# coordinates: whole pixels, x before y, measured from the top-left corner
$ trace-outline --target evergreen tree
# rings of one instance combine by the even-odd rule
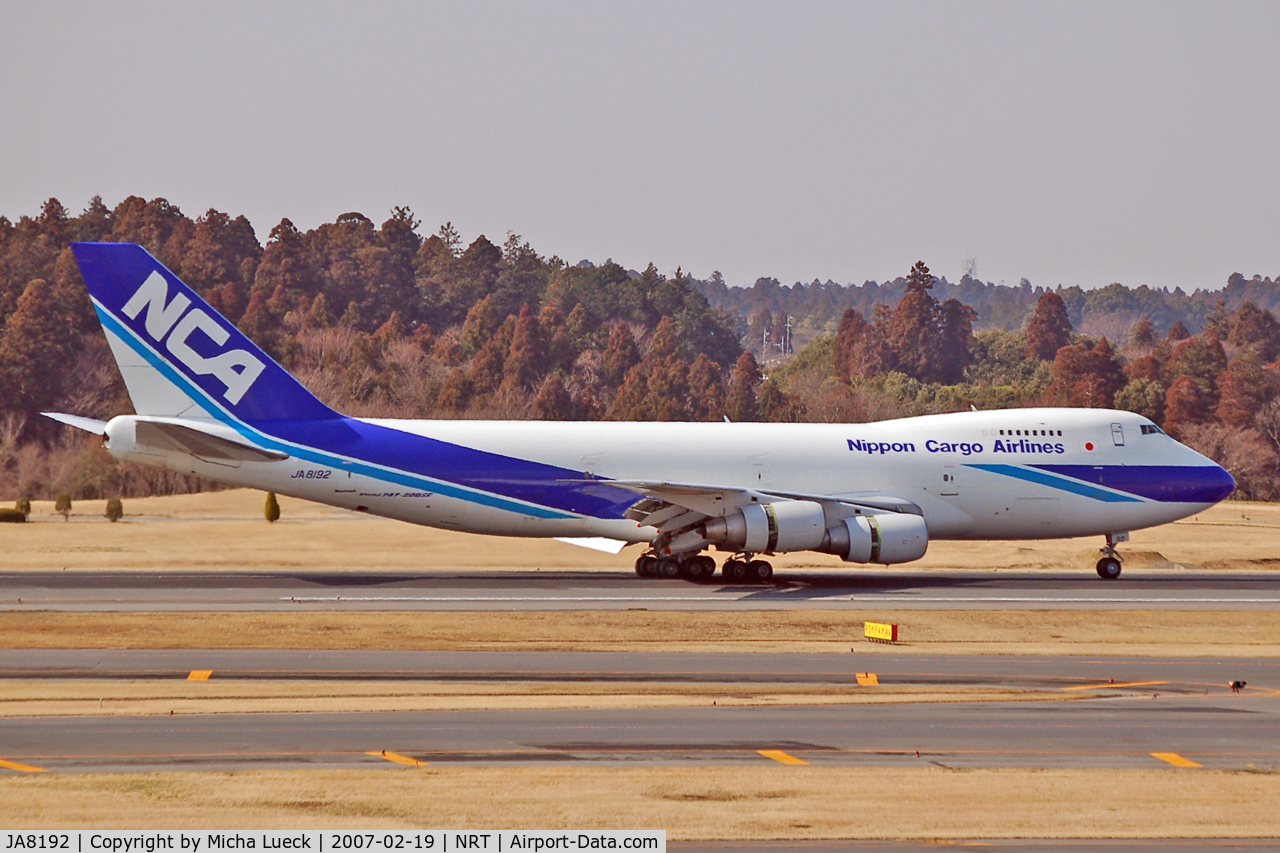
[[[1270,368],[1264,367],[1252,353],[1247,353],[1235,361],[1214,379],[1219,398],[1214,414],[1218,421],[1242,429],[1252,427],[1258,414],[1280,391],[1280,374],[1274,366]]]
[[[741,356],[734,368],[728,387],[725,406],[727,416],[734,422],[749,422],[759,420],[759,408],[756,391],[761,379],[758,363],[752,354],[748,351]]]
[[[1052,381],[1048,392],[1070,406],[1104,408],[1112,408],[1116,393],[1126,386],[1124,372],[1107,340],[1104,336],[1097,344],[1091,347],[1085,344],[1070,345],[1059,349],[1051,369]]]
[[[491,294],[481,298],[471,305],[462,326],[458,342],[463,354],[470,355],[475,353],[486,343],[501,324],[506,315],[498,312],[497,301]]]
[[[270,232],[268,241],[256,270],[252,289],[270,294],[272,310],[280,317],[297,308],[304,300],[313,301],[321,291],[322,281],[304,236],[288,218],[284,218]]]
[[[1165,341],[1174,343],[1186,340],[1191,337],[1190,333],[1181,320],[1177,320],[1168,330]]]
[[[1043,360],[1052,360],[1060,348],[1069,344],[1072,327],[1066,305],[1060,296],[1054,291],[1045,291],[1038,300],[1035,309],[1027,327],[1026,353],[1029,358],[1037,358]]]
[[[569,420],[574,417],[574,408],[573,401],[566,387],[561,372],[555,371],[545,378],[535,396],[532,404],[534,417],[540,420],[553,420],[560,421]]]
[[[100,195],[95,195],[81,214],[72,221],[72,231],[75,240],[83,242],[100,242],[106,240],[111,232],[111,211],[105,206]]]
[[[1195,379],[1206,396],[1211,399],[1215,397],[1216,377],[1227,368],[1227,357],[1219,340],[1211,333],[1205,333],[1185,340],[1177,346],[1165,366],[1165,379],[1171,385],[1180,376],[1189,376]]]
[[[44,279],[34,279],[24,290],[0,337],[0,399],[7,410],[32,413],[50,409],[60,394],[74,346],[74,328],[55,299],[53,288]]]
[[[547,348],[544,332],[537,316],[526,303],[521,309],[513,331],[511,346],[504,364],[505,381],[510,388],[523,388],[529,386],[545,374],[547,367]]]
[[[616,385],[621,383],[630,369],[640,362],[641,356],[631,331],[625,322],[619,321],[614,327],[603,355],[603,370],[605,378],[612,384]]]
[[[1148,317],[1143,317],[1129,329],[1129,341],[1131,345],[1144,348],[1154,346],[1156,336],[1154,325]]]
[[[1114,404],[1117,409],[1133,412],[1146,417],[1157,423],[1162,422],[1164,415],[1164,402],[1165,392],[1163,387],[1159,382],[1149,378],[1137,378],[1130,381],[1115,397]]]
[[[847,383],[855,377],[863,374],[861,366],[856,360],[857,348],[867,330],[867,324],[862,314],[854,308],[848,308],[842,315],[833,344],[833,375]]]
[[[699,354],[688,370],[688,407],[690,419],[695,421],[718,420],[725,409],[725,392],[722,371],[720,367],[705,354]]]
[[[243,332],[255,343],[274,358],[279,358],[279,346],[284,335],[279,319],[270,309],[266,294],[259,290],[254,292],[247,307],[237,324],[238,328]]]
[[[1246,300],[1237,311],[1233,320],[1230,324],[1229,342],[1239,347],[1248,347],[1253,349],[1258,359],[1264,362],[1275,361],[1280,355],[1280,324],[1271,312],[1260,308],[1252,300]]]
[[[268,522],[273,523],[279,519],[281,515],[280,507],[275,492],[268,492],[266,496],[264,507],[264,516]]]
[[[1179,437],[1188,427],[1210,421],[1212,407],[1210,399],[1195,378],[1189,375],[1182,375],[1169,388],[1165,398],[1165,416],[1163,425],[1169,434]]]

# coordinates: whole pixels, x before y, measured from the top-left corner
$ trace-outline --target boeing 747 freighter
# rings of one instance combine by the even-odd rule
[[[1108,580],[1122,574],[1117,546],[1132,530],[1164,524],[1202,511],[1228,496],[1236,485],[1227,471],[1136,414],[1111,410],[1052,408],[968,412],[859,424],[556,422],[368,419],[345,416],[325,405],[139,245],[80,242],[72,247],[137,414],[102,421],[52,412],[49,417],[103,436],[106,449],[117,458],[423,525],[482,534],[555,538],[615,552],[632,543],[646,546],[634,565],[639,575],[709,581],[718,569],[710,549],[729,554],[720,569],[725,581],[766,582],[773,576],[767,555],[806,550],[834,554],[852,563],[895,564],[918,560],[935,539],[1006,540],[1106,536],[1096,572]]]

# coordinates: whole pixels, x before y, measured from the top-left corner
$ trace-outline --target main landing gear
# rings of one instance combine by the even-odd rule
[[[1128,540],[1129,536],[1127,532],[1107,534],[1106,539],[1107,544],[1101,550],[1103,557],[1096,563],[1096,569],[1099,576],[1106,580],[1116,580],[1122,573],[1122,559],[1115,546],[1120,543]]]
[[[716,570],[715,560],[707,555],[689,555],[661,557],[651,552],[642,555],[635,561],[635,572],[642,578],[682,578],[698,583],[708,583],[713,581]],[[772,580],[773,568],[768,561],[756,559],[750,554],[732,558],[724,563],[722,571],[724,581],[730,583],[766,583]]]

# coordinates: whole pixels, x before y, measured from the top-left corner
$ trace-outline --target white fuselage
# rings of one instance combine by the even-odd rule
[[[1162,524],[1202,511],[1218,499],[1101,498],[1009,474],[1028,471],[1040,476],[1038,466],[1087,466],[1104,478],[1099,494],[1109,494],[1103,473],[1139,467],[1218,468],[1213,462],[1161,433],[1142,431],[1151,421],[1125,412],[1078,409],[1023,409],[937,415],[866,424],[667,423],[369,420],[365,423],[521,461],[533,461],[575,473],[560,480],[647,480],[844,497],[891,496],[915,503],[923,512],[930,539],[1018,539],[1070,537],[1132,530]],[[247,486],[415,523],[476,533],[539,537],[604,537],[632,542],[653,540],[656,531],[628,519],[569,512],[543,513],[531,500],[527,508],[484,500],[484,489],[432,488],[430,483],[405,484],[335,453],[317,455],[299,447],[281,462],[207,462],[182,453],[138,453],[129,441],[108,440],[108,448],[123,458],[183,470],[230,484]]]

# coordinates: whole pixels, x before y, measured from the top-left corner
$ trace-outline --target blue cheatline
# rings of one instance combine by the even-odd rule
[[[1079,482],[1039,471],[1006,464],[982,464],[972,463],[965,466],[1026,481],[1105,502],[1142,502],[1140,498],[1103,489],[1093,484]]]
[[[1191,466],[1141,465],[1128,466],[1118,465],[1101,466],[1057,464],[1042,464],[1033,467],[1043,470],[1162,502],[1217,503],[1232,493],[1237,485],[1228,471],[1216,465]]]

